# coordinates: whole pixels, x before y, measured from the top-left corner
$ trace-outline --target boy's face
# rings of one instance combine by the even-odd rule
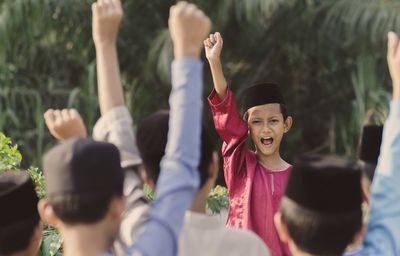
[[[291,117],[288,117],[285,121],[281,112],[280,104],[276,103],[271,103],[253,107],[248,110],[248,122],[249,132],[252,140],[255,145],[258,154],[265,156],[270,156],[279,153],[279,149],[283,134],[287,132],[290,128],[291,124]]]

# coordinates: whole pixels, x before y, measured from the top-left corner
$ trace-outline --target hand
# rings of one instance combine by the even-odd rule
[[[190,57],[199,58],[202,46],[202,42],[209,32],[211,28],[211,21],[204,13],[193,4],[189,4],[186,2],[180,2],[170,8],[170,16],[168,21],[170,34],[173,42],[175,59]]]
[[[393,87],[393,100],[400,100],[400,50],[399,37],[393,32],[389,32],[388,35],[388,42],[387,59],[389,71],[392,79]]]
[[[86,128],[84,124],[80,115],[76,109],[67,109],[57,110],[50,109],[45,112],[44,117],[46,125],[53,136],[59,140],[65,140],[74,137],[86,137],[87,135]]]
[[[120,0],[99,0],[92,4],[92,19],[93,39],[96,46],[111,45],[115,45],[117,38],[119,26],[123,16],[123,12]]]
[[[220,56],[222,49],[223,44],[223,40],[221,35],[219,32],[215,32],[217,33],[212,34],[205,40],[204,41],[204,45],[206,54],[206,58],[207,58],[209,62],[218,61],[220,60]]]

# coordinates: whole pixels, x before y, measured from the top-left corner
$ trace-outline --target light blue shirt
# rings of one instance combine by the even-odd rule
[[[382,142],[381,151],[373,182],[372,187],[370,220],[362,251],[357,255],[390,256],[400,255],[400,101],[392,101],[390,107],[390,113],[384,127]]]
[[[195,59],[175,60],[172,64],[172,90],[169,101],[170,105],[170,114],[168,140],[165,155],[161,163],[161,170],[157,185],[156,197],[151,207],[148,219],[143,232],[128,250],[128,255],[141,256],[176,256],[178,251],[177,243],[184,219],[184,213],[190,206],[199,185],[199,176],[197,170],[200,158],[200,147],[202,115],[202,61]]]

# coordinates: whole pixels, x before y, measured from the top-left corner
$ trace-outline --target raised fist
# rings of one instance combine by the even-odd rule
[[[186,57],[190,57],[199,58],[204,38],[207,36],[211,28],[211,23],[209,18],[199,9],[194,4],[190,4],[186,2],[180,2],[170,8],[170,16],[168,21],[170,34],[173,42],[175,59]]]
[[[223,40],[221,35],[219,32],[215,32],[217,33],[211,34],[205,41],[204,39],[204,44],[206,55],[206,56],[209,61],[220,60],[220,56],[222,49],[223,44]]]
[[[95,45],[100,46],[104,44],[114,44],[116,43],[119,27],[121,21],[123,16],[123,12],[120,0],[99,0],[92,4],[92,28],[93,38]]]
[[[84,124],[80,115],[76,109],[67,109],[57,110],[50,109],[45,112],[44,117],[46,125],[53,136],[59,140],[65,140],[74,137],[86,137],[87,135],[86,128]]]

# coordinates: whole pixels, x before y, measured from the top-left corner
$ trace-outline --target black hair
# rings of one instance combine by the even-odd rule
[[[56,196],[49,196],[48,200],[53,209],[55,213],[63,222],[71,225],[78,224],[92,224],[97,222],[101,220],[106,214],[109,208],[111,202],[113,198],[119,197],[123,197],[123,183],[112,193],[108,192],[102,193],[74,194],[63,194]]]
[[[327,213],[314,211],[301,206],[285,196],[281,202],[280,211],[282,215],[282,220],[287,229],[290,236],[298,248],[304,252],[316,255],[322,255],[331,256],[342,255],[348,245],[351,244],[356,234],[361,230],[362,224],[362,213],[361,206],[359,209],[343,213]]]
[[[38,213],[36,211],[31,217],[8,226],[2,226],[0,229],[0,255],[8,255],[16,253],[24,250],[28,248],[32,239],[35,228],[37,228],[40,222],[40,218]],[[22,202],[15,202],[18,203],[24,203]]]
[[[143,120],[140,124],[137,131],[137,143],[147,175],[156,183],[158,179],[160,171],[160,163],[164,155],[167,142],[169,123],[169,112],[166,110],[162,110],[154,113]],[[201,136],[201,157],[198,170],[200,177],[200,188],[204,185],[209,176],[209,167],[212,161],[212,155],[215,149],[215,143],[212,139],[208,130],[203,125]]]

